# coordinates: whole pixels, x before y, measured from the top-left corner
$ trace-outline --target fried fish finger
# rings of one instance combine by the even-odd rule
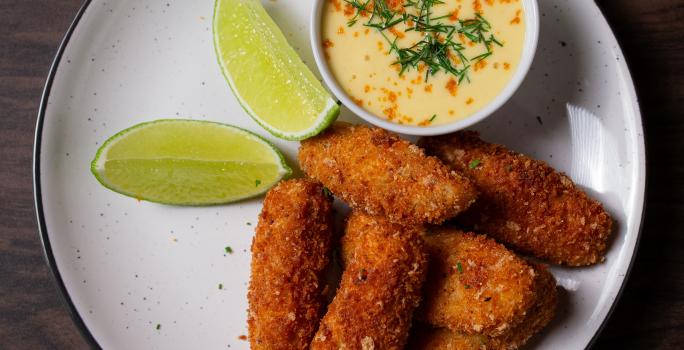
[[[423,138],[420,143],[425,148],[427,153],[436,156],[456,170],[462,172],[472,180],[481,193],[477,203],[459,218],[459,222],[476,230],[480,230],[523,253],[555,263],[576,266],[592,265],[603,261],[613,221],[600,203],[589,198],[584,192],[577,188],[567,176],[556,171],[543,162],[509,150],[502,146],[482,141],[476,132],[464,131],[444,136]]]
[[[423,324],[416,324],[411,331],[411,336],[408,348],[418,350],[514,350],[520,348],[534,335],[542,330],[553,318],[557,305],[557,290],[555,279],[542,265],[531,264],[535,271],[536,298],[533,305],[519,324],[507,330],[499,336],[490,336],[482,334],[466,334],[453,331],[447,328],[434,327]]]
[[[452,331],[446,328],[433,327],[422,323],[417,323],[412,327],[408,347],[413,350],[503,350],[494,347],[491,338],[487,336],[479,334],[470,335]]]
[[[248,323],[249,339],[252,349],[307,349],[314,335],[325,305],[325,285],[324,270],[329,262],[333,237],[333,212],[331,199],[324,194],[322,186],[309,180],[298,179],[283,181],[269,191],[266,196],[251,248],[252,253],[251,276],[248,295],[249,307]]]
[[[302,142],[299,154],[299,160],[302,168],[307,175],[321,182],[333,192],[353,208],[362,210],[371,215],[385,216],[392,222],[406,224],[440,223],[466,209],[476,198],[477,192],[468,179],[451,170],[434,157],[427,157],[420,148],[383,129],[343,123],[337,123],[320,135]]]
[[[523,321],[502,335],[493,339],[500,349],[516,349],[522,346],[534,335],[538,333],[551,322],[555,315],[558,302],[557,284],[555,278],[543,265],[531,263],[535,271],[536,298],[532,307],[527,313]]]
[[[424,280],[427,266],[427,256],[423,242],[420,236],[422,229],[415,227],[406,227],[391,223],[384,218],[374,217],[355,211],[348,220],[346,233],[342,240],[345,267],[339,288],[323,319],[311,345],[311,349],[350,349],[379,349],[396,350],[403,349],[407,338],[413,313],[419,302],[421,287]]]
[[[451,228],[434,228],[424,238],[428,249],[430,262],[428,275],[424,288],[424,299],[419,309],[418,318],[430,324],[451,329],[464,334],[500,335],[521,322],[533,304],[537,294],[535,287],[535,271],[533,267],[500,244],[487,237],[464,232]]]

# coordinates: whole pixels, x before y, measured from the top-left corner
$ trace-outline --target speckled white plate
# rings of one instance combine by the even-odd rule
[[[258,126],[240,107],[222,76],[212,48],[211,20],[214,0],[135,0],[95,1],[86,2],[64,40],[48,79],[38,120],[35,150],[35,191],[38,218],[47,258],[77,324],[92,344],[108,349],[247,349],[249,343],[238,338],[246,334],[246,294],[250,259],[249,248],[260,207],[260,199],[225,206],[194,208],[172,207],[137,201],[102,188],[89,171],[89,163],[101,143],[114,133],[136,123],[161,118],[195,118],[230,123],[262,134],[283,150],[294,167],[297,143],[275,139]],[[553,272],[567,292],[562,293],[560,313],[550,327],[529,346],[541,349],[582,349],[592,342],[606,320],[624,284],[638,241],[644,199],[645,161],[641,119],[632,80],[614,36],[596,5],[590,0],[540,0],[541,24],[540,45],[529,76],[509,104],[477,127],[489,139],[544,160],[566,172],[604,204],[616,220],[615,233],[604,265],[579,269],[553,268]],[[267,0],[264,4],[308,65],[313,66],[307,28],[311,0]],[[342,118],[358,120],[345,111]],[[234,252],[228,255],[224,247],[231,246]]]

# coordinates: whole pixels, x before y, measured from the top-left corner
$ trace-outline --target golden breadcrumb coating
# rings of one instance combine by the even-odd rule
[[[557,286],[556,281],[552,274],[541,264],[530,263],[533,267],[536,273],[535,282],[536,297],[533,305],[522,322],[499,337],[492,338],[492,341],[497,344],[497,348],[506,350],[517,349],[526,343],[532,336],[540,331],[549,324],[554,317],[556,312],[558,301]]]
[[[476,204],[458,218],[460,222],[478,231],[484,232],[501,242],[510,246],[521,252],[555,263],[576,266],[590,265],[603,261],[613,221],[600,203],[589,198],[584,192],[577,188],[567,176],[556,171],[542,161],[532,159],[522,154],[511,151],[500,145],[491,144],[481,140],[476,132],[464,131],[444,136],[423,138],[420,143],[425,148],[427,153],[438,157],[456,170],[464,173],[474,182],[481,194]]]
[[[412,328],[407,349],[416,350],[500,350],[493,347],[490,337],[478,334],[468,335],[452,331],[446,328],[437,328],[421,323],[415,323]]]
[[[477,235],[450,228],[434,228],[424,237],[428,249],[430,262],[427,279],[424,288],[423,301],[419,309],[417,317],[425,322],[436,326],[445,327],[464,334],[473,334],[500,335],[520,323],[532,305],[536,296],[534,269],[524,260],[518,257],[502,245],[483,235]]]
[[[307,349],[314,335],[325,306],[325,284],[324,272],[331,255],[333,235],[333,217],[332,200],[325,195],[321,185],[309,180],[299,179],[282,181],[267,193],[259,219],[251,249],[252,253],[251,276],[248,295],[249,307],[248,324],[251,349]]]
[[[439,223],[454,216],[469,207],[476,197],[477,192],[469,180],[451,170],[434,157],[427,157],[420,148],[383,129],[343,123],[337,123],[316,137],[303,141],[299,153],[300,165],[306,174],[322,183],[353,208],[362,210],[369,214],[387,217],[392,222],[406,224]]]
[[[370,216],[360,212],[354,212],[348,220],[345,235],[342,240],[344,252],[345,267],[339,288],[323,319],[311,345],[311,350],[326,349],[398,350],[403,349],[407,338],[413,313],[419,302],[422,284],[424,280],[428,262],[424,244],[421,238],[422,229],[417,227],[406,227],[391,223],[383,218]]]
[[[452,331],[446,328],[434,328],[428,325],[418,323],[414,325],[411,331],[411,335],[407,349],[418,350],[514,350],[520,348],[534,335],[543,329],[552,319],[555,313],[557,302],[557,290],[555,279],[542,265],[532,264],[536,274],[535,283],[536,297],[533,305],[519,324],[500,335],[495,337],[479,334],[466,334]]]

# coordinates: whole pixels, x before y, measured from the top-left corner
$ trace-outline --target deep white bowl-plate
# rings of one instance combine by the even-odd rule
[[[89,164],[98,147],[111,135],[134,124],[160,118],[192,118],[219,121],[243,127],[267,137],[285,152],[291,165],[296,167],[297,143],[279,140],[266,133],[241,109],[222,76],[213,53],[211,25],[213,1],[123,0],[87,2],[65,39],[49,77],[38,122],[35,152],[35,178],[37,211],[47,258],[79,326],[89,340],[106,349],[247,349],[249,344],[239,337],[246,334],[246,297],[250,258],[249,249],[261,202],[260,198],[231,205],[196,208],[171,207],[133,200],[101,187],[89,171]],[[541,30],[539,48],[528,77],[511,100],[494,115],[475,127],[487,138],[546,161],[569,174],[593,196],[603,202],[617,222],[605,264],[583,269],[552,268],[564,290],[557,319],[530,346],[542,349],[580,349],[586,347],[601,329],[623,286],[638,241],[644,198],[645,160],[641,118],[630,75],[615,38],[596,5],[590,0],[541,0]],[[268,0],[263,3],[308,65],[314,67],[307,31],[311,0]],[[344,120],[359,120],[343,110]],[[225,246],[232,247],[234,254],[225,253]]]

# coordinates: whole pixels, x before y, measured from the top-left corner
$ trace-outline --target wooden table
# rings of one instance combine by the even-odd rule
[[[642,349],[684,349],[684,114],[680,104],[684,105],[684,0],[598,0],[599,4],[616,32],[632,71],[640,99],[646,131],[648,166],[648,178],[646,220],[635,266],[621,300],[595,348]],[[34,129],[41,93],[49,67],[61,39],[80,4],[81,0],[54,0],[46,1],[0,0],[0,349],[79,349],[88,347],[72,322],[60,299],[42,255],[33,206],[31,164]]]

